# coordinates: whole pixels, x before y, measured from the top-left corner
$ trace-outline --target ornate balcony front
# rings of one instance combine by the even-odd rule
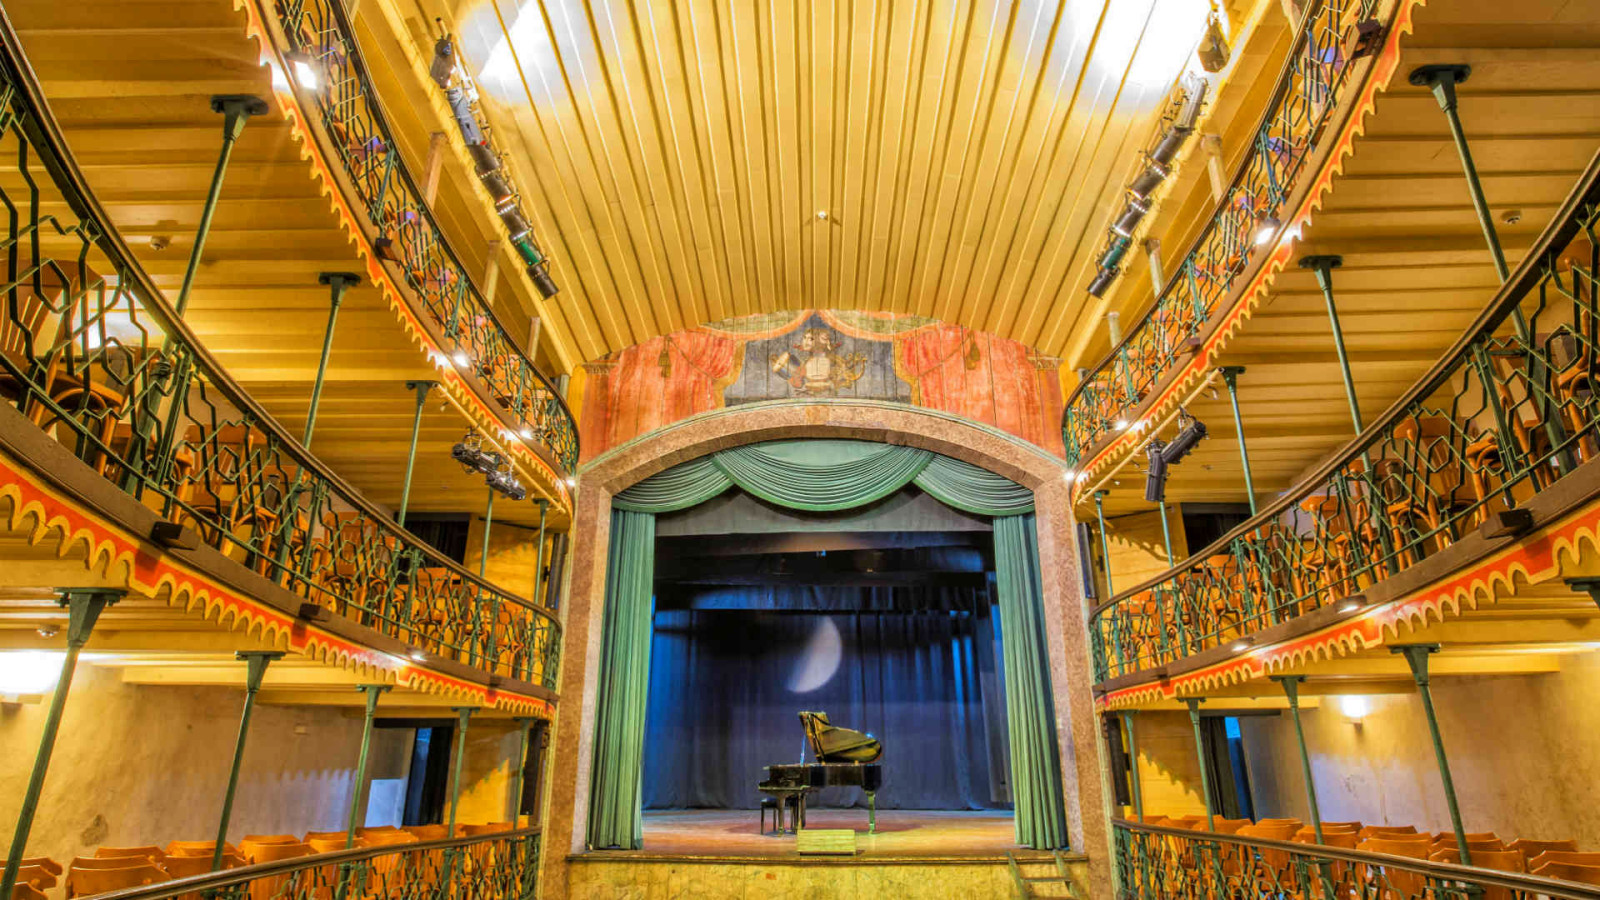
[[[1423,378],[1333,458],[1252,518],[1161,576],[1121,593],[1092,613],[1091,624],[1096,682],[1113,693],[1162,678],[1164,688],[1181,675],[1215,685],[1231,677],[1213,668],[1203,677],[1194,673],[1247,655],[1256,669],[1310,659],[1331,644],[1373,645],[1402,627],[1417,627],[1465,604],[1454,595],[1403,611],[1378,609],[1449,578],[1489,588],[1539,574],[1531,561],[1510,558],[1506,551],[1554,526],[1573,531],[1572,514],[1600,494],[1596,484],[1600,403],[1592,386],[1600,375],[1599,247],[1594,230],[1600,218],[1600,161],[1594,160],[1524,261],[1475,321]],[[1552,560],[1579,538],[1541,540]],[[1490,559],[1501,561],[1492,573],[1470,568]]]
[[[85,470],[42,473],[49,477],[84,476],[137,501],[158,517],[146,539],[171,548],[204,544],[303,601],[298,618],[309,623],[334,618],[413,649],[417,660],[446,659],[498,678],[554,688],[561,628],[550,612],[466,571],[405,530],[304,448],[218,365],[137,264],[71,157],[9,28],[5,42],[3,143],[10,166],[0,177],[0,197],[8,209],[6,313],[0,327],[0,386],[18,424],[25,418],[37,432],[10,429],[5,442],[12,456],[26,457],[16,446],[48,437],[68,448]]]

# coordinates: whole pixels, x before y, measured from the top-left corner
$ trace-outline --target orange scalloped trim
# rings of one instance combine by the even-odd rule
[[[451,399],[467,413],[479,430],[493,437],[498,445],[510,448],[517,462],[556,498],[558,508],[571,515],[572,496],[564,476],[511,434],[498,414],[468,385],[444,352],[432,339],[401,291],[369,246],[351,208],[307,124],[314,119],[306,115],[292,90],[273,90],[300,150],[301,159],[310,162],[313,174],[346,236],[365,264],[368,282],[380,288],[382,295],[407,334],[433,365]],[[282,64],[273,58],[275,47],[258,8],[251,0],[234,0],[234,8],[246,14],[246,36],[259,44],[259,64],[271,68]]]
[[[63,560],[81,544],[86,571],[101,573],[109,582],[213,622],[225,630],[239,631],[292,652],[387,683],[429,694],[459,698],[463,703],[502,709],[518,714],[552,719],[555,705],[541,698],[487,687],[450,676],[349,641],[248,598],[160,554],[122,528],[79,507],[0,452],[0,500],[9,501],[10,511],[1,518],[12,532],[25,532],[30,546],[38,546],[54,538],[57,557]]]
[[[1375,109],[1375,95],[1386,88],[1399,66],[1401,37],[1414,31],[1413,12],[1428,0],[1403,0],[1382,49],[1327,161],[1264,264],[1220,324],[1182,372],[1157,399],[1140,421],[1155,421],[1175,411],[1185,397],[1198,386],[1227,345],[1266,298],[1267,291],[1294,254],[1294,247],[1311,223],[1315,212],[1323,208],[1335,177],[1343,172],[1347,159],[1354,151],[1355,139],[1366,131],[1366,119]],[[1143,441],[1138,428],[1128,428],[1083,466],[1072,487],[1071,504],[1078,503],[1082,486],[1106,474]]]
[[[1496,601],[1496,589],[1511,589],[1519,578],[1528,583],[1539,583],[1558,575],[1564,554],[1570,564],[1581,560],[1586,544],[1591,552],[1600,552],[1600,498],[1579,510],[1471,567],[1414,592],[1313,633],[1288,642],[1245,652],[1241,656],[1162,682],[1154,682],[1113,691],[1097,699],[1100,709],[1122,709],[1160,700],[1199,696],[1209,690],[1261,679],[1274,674],[1288,674],[1293,667],[1343,657],[1399,638]]]

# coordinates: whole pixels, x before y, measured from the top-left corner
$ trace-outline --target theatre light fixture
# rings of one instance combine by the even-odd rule
[[[451,451],[452,458],[461,463],[466,472],[484,475],[487,486],[515,502],[526,498],[526,489],[515,476],[506,457],[495,451],[483,449],[481,436],[475,431],[469,431],[463,440],[454,445]]]
[[[1146,502],[1163,503],[1168,471],[1168,464],[1162,455],[1166,445],[1161,440],[1152,440],[1146,447],[1148,462],[1145,491]]]
[[[1264,245],[1270,242],[1282,226],[1281,221],[1273,215],[1267,215],[1259,220],[1253,241],[1258,246]]]
[[[1164,461],[1169,465],[1179,463],[1202,440],[1207,437],[1208,431],[1204,423],[1192,417],[1185,411],[1180,411],[1180,431],[1166,447],[1163,452]]]

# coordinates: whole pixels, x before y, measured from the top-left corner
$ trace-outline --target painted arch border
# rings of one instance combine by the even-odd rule
[[[772,440],[818,438],[865,440],[934,451],[1008,477],[1034,492],[1056,724],[1063,771],[1074,787],[1065,797],[1071,847],[1088,852],[1092,896],[1110,896],[1111,882],[1109,815],[1107,777],[1092,689],[1087,623],[1075,524],[1069,505],[1069,471],[1064,461],[1013,435],[952,414],[881,401],[778,400],[720,409],[691,416],[630,440],[593,459],[580,469],[576,494],[570,585],[566,602],[560,691],[566,701],[558,707],[545,834],[547,848],[541,878],[546,897],[561,900],[567,896],[568,854],[584,853],[582,822],[587,821],[597,699],[601,637],[612,495],[669,467],[720,450]]]

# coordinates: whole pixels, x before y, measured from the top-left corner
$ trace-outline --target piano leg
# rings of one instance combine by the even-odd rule
[[[869,802],[869,834],[876,834],[875,808],[875,792],[867,790],[866,795]]]

